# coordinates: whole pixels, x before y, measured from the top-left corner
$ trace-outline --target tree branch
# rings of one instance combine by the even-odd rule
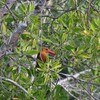
[[[25,88],[24,88],[16,82],[10,79],[0,76],[0,80],[6,81],[12,84],[20,89],[27,94],[32,98],[35,100],[36,100],[36,98],[31,96]]]
[[[15,47],[16,44],[19,38],[20,34],[22,34],[27,27],[27,24],[23,23],[22,23],[20,24],[19,24],[18,28],[15,30],[7,41],[7,43],[5,43],[1,46],[0,53],[0,58],[2,58],[6,53],[6,52]]]
[[[28,91],[16,82],[10,79],[0,76],[0,80],[3,80],[9,82],[14,85],[16,86],[24,92],[29,95]]]

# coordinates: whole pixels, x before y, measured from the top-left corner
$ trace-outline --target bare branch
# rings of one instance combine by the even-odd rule
[[[19,24],[18,28],[14,31],[8,40],[7,43],[4,43],[1,48],[0,53],[0,58],[4,56],[6,54],[6,50],[7,51],[13,48],[14,48],[19,38],[20,34],[22,34],[27,27],[27,24],[23,23]]]
[[[91,71],[91,69],[89,69],[78,73],[74,75],[66,75],[67,78],[64,79],[59,81],[58,84],[61,85],[66,84],[67,81],[69,81],[74,78],[77,78],[81,75],[87,73]]]
[[[87,82],[87,81],[77,78],[81,75],[91,72],[91,69],[88,69],[88,70],[84,70],[85,71],[79,72],[80,73],[74,74],[74,75],[67,75],[67,74],[64,74],[64,76],[66,76],[67,78],[64,79],[63,80],[60,80],[58,81],[58,85],[59,85],[64,88],[64,90],[66,90],[70,95],[73,95],[70,93],[70,91],[74,91],[75,93],[80,94],[80,92],[86,93],[85,94],[87,94],[88,96],[96,100],[99,100],[89,92],[92,93],[87,90],[87,88],[83,86],[82,83],[85,83],[90,85],[100,86],[99,84],[95,84],[95,83]],[[75,86],[76,83],[74,82],[74,84],[70,83],[71,80],[77,81],[78,83],[80,83],[81,86],[83,89],[77,88]],[[99,76],[95,77],[95,78],[99,78]],[[95,68],[94,68],[95,69]],[[94,79],[93,79],[94,80]],[[82,83],[81,83],[82,82]],[[84,89],[84,90],[83,90]],[[74,98],[75,98],[75,97]]]
[[[0,76],[0,80],[3,80],[11,83],[16,86],[24,92],[29,95],[28,91],[16,82],[10,79]]]
[[[36,100],[36,98],[31,96],[25,88],[24,88],[16,82],[10,79],[0,76],[0,80],[6,81],[14,85],[15,86],[16,86],[20,89],[27,94],[32,98],[35,100]]]

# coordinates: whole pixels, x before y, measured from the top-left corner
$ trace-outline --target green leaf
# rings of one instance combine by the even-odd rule
[[[37,52],[39,51],[33,50],[29,51],[23,53],[26,55],[31,55],[31,56],[39,53]]]
[[[40,68],[37,68],[38,70],[44,72],[44,69]]]
[[[26,6],[23,2],[22,5],[21,5],[24,12],[26,10]]]
[[[25,39],[29,40],[30,36],[30,33],[28,32],[23,32],[25,33],[21,34],[22,39],[27,40]]]
[[[27,9],[28,9],[28,12],[31,12],[34,8],[34,7],[30,2]]]
[[[53,64],[52,65],[54,68],[55,66],[61,64],[59,63],[61,62],[57,61]]]
[[[95,73],[95,75],[99,75],[99,70],[100,69],[96,68]]]
[[[48,82],[49,80],[50,82],[50,78],[48,74],[46,74],[45,77],[44,84]]]
[[[26,68],[27,71],[29,76],[31,77],[32,75],[31,71],[29,71],[31,70]]]
[[[47,38],[43,39],[43,41],[49,43],[54,43],[49,39],[45,39]]]
[[[68,50],[70,50],[74,49],[74,47],[70,45],[68,45],[64,47]]]
[[[2,32],[4,35],[7,31],[7,28],[5,24],[3,22],[2,25]]]
[[[53,67],[53,69],[57,69],[61,67],[61,63],[60,65],[57,65]]]
[[[77,52],[78,55],[83,53],[85,51],[83,49],[79,49]]]
[[[90,54],[80,54],[79,57],[88,59],[92,57],[91,56]]]
[[[36,40],[34,39],[32,43],[32,48],[35,48],[36,46]]]
[[[57,69],[56,73],[58,73],[62,71],[64,69],[62,68],[58,69]]]
[[[54,70],[55,69],[61,68],[61,65],[59,61],[58,61],[52,65]]]
[[[64,42],[67,38],[67,34],[65,33],[63,33],[62,38],[62,42]]]

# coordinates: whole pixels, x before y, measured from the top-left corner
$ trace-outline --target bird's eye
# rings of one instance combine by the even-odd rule
[[[48,50],[47,47],[46,50]]]
[[[46,51],[49,49],[45,48]]]

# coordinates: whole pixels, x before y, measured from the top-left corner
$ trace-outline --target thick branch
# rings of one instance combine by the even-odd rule
[[[59,85],[63,86],[64,84],[65,86],[66,82],[70,81],[70,80],[75,78],[75,79],[79,77],[79,76],[83,74],[88,73],[92,70],[90,69],[83,71],[78,73],[74,75],[66,75],[67,78],[64,79],[59,81],[58,84]]]
[[[23,23],[19,24],[18,28],[15,30],[7,41],[7,42],[2,45],[0,51],[0,58],[2,58],[6,53],[7,55],[7,51],[8,51],[14,47],[15,47],[16,44],[20,36],[20,34],[22,34],[27,27],[27,24],[22,22]],[[41,11],[42,11],[46,2],[46,0],[40,0],[40,1],[37,5],[34,10],[30,15],[25,17],[24,20],[25,22],[27,18],[29,18],[29,16],[36,15],[38,12],[39,9],[41,13]],[[8,2],[12,2],[15,3],[12,1],[17,1],[15,0],[8,0],[6,6],[4,6],[5,10],[4,13],[6,10],[6,13],[9,12],[9,9],[6,8],[9,7],[10,9],[11,5],[12,4],[8,5],[10,3]],[[3,6],[1,9],[1,13],[2,11]],[[28,24],[31,23],[30,21]],[[29,20],[30,19],[27,20],[28,22]],[[3,17],[2,14],[1,16]],[[33,13],[34,11],[34,15]]]
[[[19,38],[20,34],[22,34],[27,27],[27,24],[23,23],[19,24],[18,28],[14,31],[8,40],[7,43],[4,43],[1,48],[0,53],[0,58],[4,56],[6,54],[6,50],[7,51],[13,48],[16,44]]]
[[[74,80],[78,82],[82,81],[83,82],[88,83],[86,84],[91,84],[96,86],[100,86],[97,84],[95,84],[90,82],[90,83],[79,79],[78,77],[81,75],[91,72],[91,69],[89,69],[78,73],[74,75],[67,75],[65,74],[67,78],[64,79],[59,81],[58,84],[59,85],[65,89],[63,90],[66,90],[69,94],[71,90],[72,91],[73,91],[79,94],[81,93],[85,93],[89,96],[96,100],[98,100],[96,96],[95,98],[83,85],[81,85],[83,89],[77,88],[76,89],[75,84],[70,84],[69,80],[70,82],[70,80]]]

